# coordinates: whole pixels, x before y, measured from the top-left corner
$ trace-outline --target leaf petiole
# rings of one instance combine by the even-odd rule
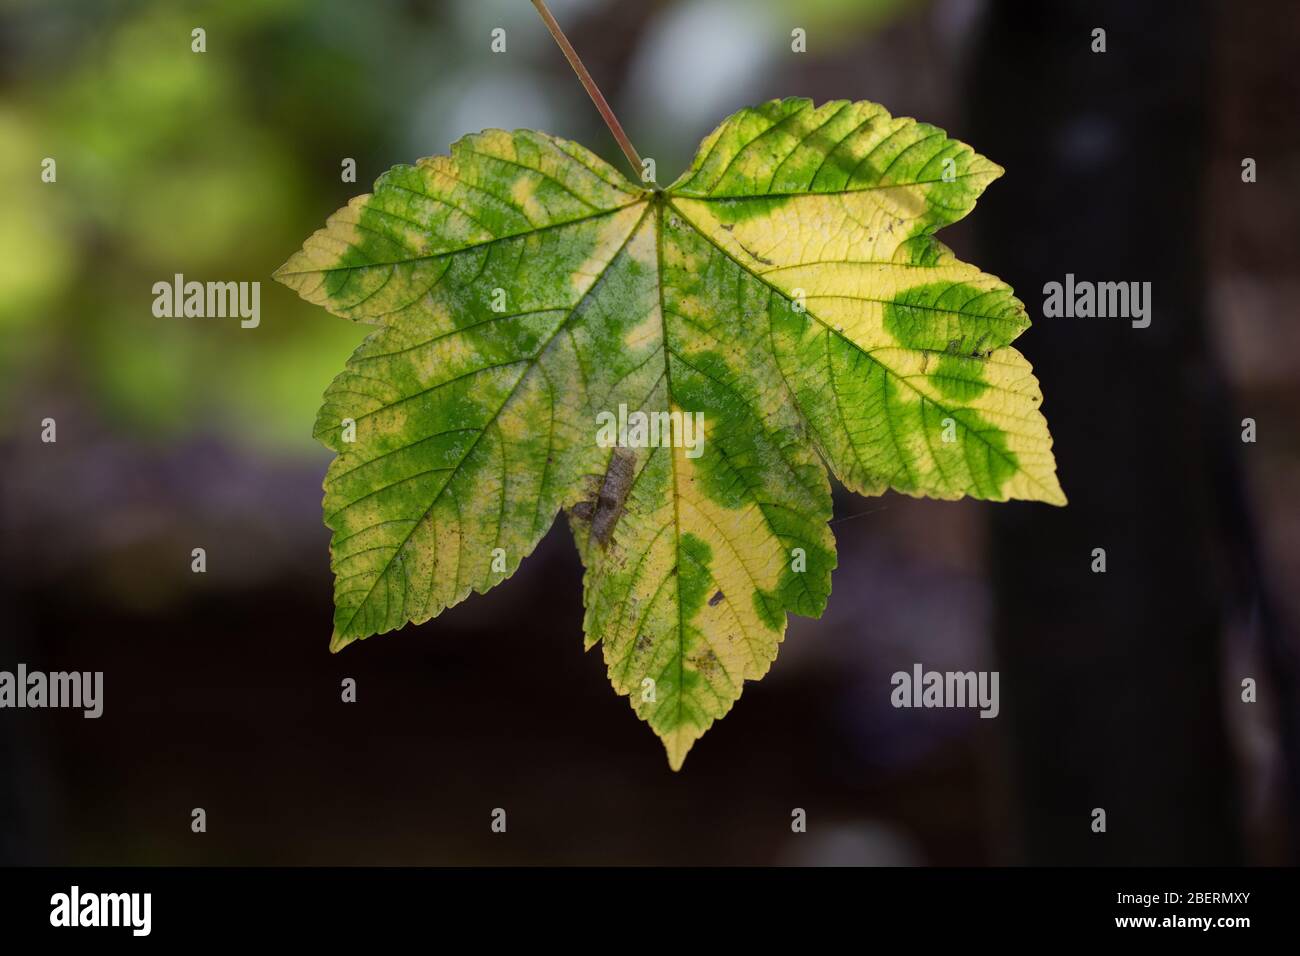
[[[547,7],[544,0],[532,0],[533,4],[582,84],[633,168],[639,182],[642,175],[643,167],[641,159],[614,113],[572,45]]]

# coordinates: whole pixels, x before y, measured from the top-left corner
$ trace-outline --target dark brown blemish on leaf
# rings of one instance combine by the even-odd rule
[[[758,262],[765,265],[772,265],[774,264],[772,260],[758,255],[737,239],[736,242],[745,252]]]
[[[708,606],[715,606],[724,599],[724,593],[719,589],[708,601]]]
[[[694,658],[688,658],[688,662],[692,664],[698,672],[707,678],[713,678],[721,669],[720,662],[711,649],[706,649]]]
[[[621,448],[615,448],[611,455],[603,481],[596,497],[591,523],[591,536],[602,546],[606,545],[623,510],[625,501],[633,480],[635,459],[631,453]]]

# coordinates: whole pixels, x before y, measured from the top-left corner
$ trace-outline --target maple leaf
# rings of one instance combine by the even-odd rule
[[[705,140],[689,170],[665,190],[634,184],[582,146],[535,131],[488,130],[462,139],[445,155],[394,168],[330,219],[275,276],[336,315],[377,326],[329,387],[314,433],[338,454],[325,476],[325,523],[331,528],[336,607],[332,647],[424,620],[510,576],[565,508],[583,563],[586,645],[601,644],[612,683],[663,740],[672,767],[774,660],[790,612],[815,617],[825,608],[835,556],[828,468],[854,492],[1063,503],[1037,383],[1027,360],[1009,344],[1030,325],[1024,307],[1004,282],[956,259],[933,233],[964,216],[1001,169],[943,132],[868,103],[785,99],[738,111]],[[696,445],[628,441],[621,426],[639,412],[704,424]],[[618,415],[620,445],[598,440],[599,425]]]

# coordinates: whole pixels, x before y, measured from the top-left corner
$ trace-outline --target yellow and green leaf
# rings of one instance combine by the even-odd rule
[[[787,99],[739,111],[706,139],[690,168],[664,191],[635,185],[581,146],[533,131],[487,131],[458,141],[448,155],[394,168],[338,213],[275,276],[336,315],[376,326],[326,392],[315,435],[338,454],[326,475],[324,507],[335,575],[334,647],[424,620],[511,575],[564,509],[585,567],[586,645],[601,644],[613,684],[664,741],[672,767],[774,659],[790,612],[816,617],[824,610],[835,560],[828,471],[858,493],[1063,502],[1037,383],[1028,362],[1010,344],[1030,323],[1008,285],[955,258],[932,234],[967,214],[1001,169],[931,126],[893,117],[874,104]],[[596,417],[620,409],[704,415],[702,447],[602,447]]]

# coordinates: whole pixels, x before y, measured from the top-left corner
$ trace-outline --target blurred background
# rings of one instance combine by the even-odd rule
[[[560,525],[511,581],[428,622],[330,654],[331,580],[319,489],[329,455],[310,438],[319,398],[365,330],[305,304],[269,277],[309,233],[389,166],[442,152],[460,135],[487,127],[534,127],[585,143],[621,169],[620,153],[527,0],[167,2],[0,2],[0,593],[0,669],[103,670],[106,713],[92,721],[73,711],[0,711],[0,863],[444,864],[500,863],[847,864],[1295,863],[1300,842],[1300,715],[1293,623],[1300,614],[1300,274],[1299,6],[1280,0],[1166,3],[957,0],[553,0],[552,8],[639,148],[671,182],[709,131],[735,108],[779,96],[868,99],[940,126],[1007,168],[970,217],[941,236],[961,255],[1014,285],[1036,324],[1019,342],[1041,379],[1069,508],[836,496],[839,567],[825,618],[793,621],[777,663],[671,774],[658,741],[610,689],[599,653],[581,652],[580,564]],[[934,670],[998,669],[1002,716],[980,721],[975,711],[892,709],[889,676],[918,662]],[[1154,322],[1040,318],[1042,284],[1070,273],[1086,279],[1153,282]],[[151,286],[173,277],[262,282],[261,327],[245,331],[235,319],[155,319]],[[508,834],[489,832],[495,807],[508,811]],[[207,549],[207,573],[190,573],[192,548]],[[1107,574],[1091,573],[1093,548],[1107,549]],[[190,832],[194,807],[207,810],[208,833]],[[791,833],[792,809],[807,811],[808,833]],[[357,703],[340,702],[345,677],[357,680]],[[57,443],[41,442],[42,419],[56,419]],[[1257,681],[1258,702],[1241,702],[1242,679]],[[343,159],[356,159],[357,183],[340,181]],[[206,53],[190,52],[193,28],[206,30]],[[1242,182],[1243,158],[1257,160],[1257,183]],[[1092,53],[1093,28],[1107,30],[1107,52]],[[793,29],[806,30],[807,53],[791,52]],[[57,182],[41,181],[44,158],[57,160]],[[1107,833],[1090,829],[1096,807],[1107,810]],[[1244,417],[1256,420],[1257,442],[1241,441]],[[496,27],[506,30],[506,53],[489,49]]]

